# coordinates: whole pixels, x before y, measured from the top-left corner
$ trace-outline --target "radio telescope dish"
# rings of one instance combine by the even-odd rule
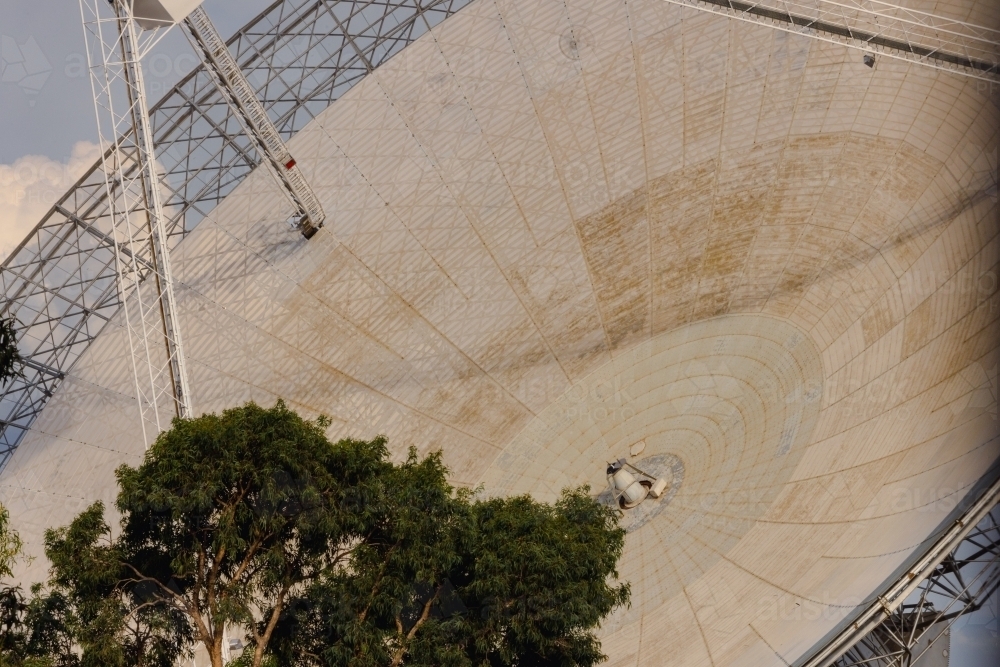
[[[644,442],[632,461],[677,481],[661,499],[643,502],[630,526],[619,574],[632,582],[633,605],[610,618],[599,633],[610,665],[781,665],[803,660],[854,618],[953,520],[963,501],[996,479],[1000,445],[997,416],[998,336],[996,154],[1000,109],[976,80],[888,57],[869,69],[852,49],[655,0],[480,0],[469,3],[368,74],[290,138],[289,145],[327,213],[326,226],[308,242],[282,224],[284,197],[263,169],[250,174],[172,250],[179,308],[200,410],[214,411],[251,399],[268,405],[280,397],[305,414],[331,416],[331,437],[386,435],[395,451],[442,449],[454,482],[498,494],[525,493],[552,500],[563,487],[589,483],[596,496],[606,487],[605,466]],[[114,499],[114,467],[138,462],[143,452],[118,313],[80,355],[1,473],[0,498],[31,543],[96,499]]]

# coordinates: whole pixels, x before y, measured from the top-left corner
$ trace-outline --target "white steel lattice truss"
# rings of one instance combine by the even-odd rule
[[[899,579],[861,611],[853,623],[819,649],[802,667],[908,667],[918,661],[945,636],[945,632],[963,615],[979,610],[1000,587],[1000,492],[1000,481],[995,481],[971,506],[961,511],[959,516]]]
[[[961,616],[977,611],[985,605],[1000,585],[1000,507],[996,507],[973,530],[954,551],[945,558],[912,596],[912,601],[904,604],[879,626],[833,663],[833,667],[907,667],[918,663],[932,651],[947,645],[947,633]]]
[[[26,360],[23,377],[12,380],[0,393],[0,470],[74,363],[121,307],[116,281],[115,250],[139,265],[148,262],[148,250],[140,247],[133,259],[128,248],[114,244],[104,174],[113,165],[107,153],[53,207],[0,267],[1,314],[16,317],[20,351]],[[226,42],[284,141],[370,72],[471,0],[374,0],[336,3],[325,0],[277,0]],[[209,72],[199,66],[149,110],[169,245],[175,245],[256,168],[262,159]]]
[[[88,67],[93,90],[100,146],[106,158],[104,177],[114,244],[115,264],[128,339],[136,393],[141,415],[144,439],[147,446],[173,415],[184,417],[191,414],[189,385],[184,361],[182,337],[176,315],[176,303],[152,135],[141,62],[169,26],[143,31],[134,15],[132,1],[79,0],[87,48]],[[148,289],[140,287],[149,278]]]
[[[987,81],[1000,81],[1000,31],[875,0],[765,0],[759,3],[736,0],[664,0],[670,3],[811,37],[817,39]]]
[[[953,551],[937,566],[905,603],[890,616],[833,663],[833,667],[907,667],[918,663],[933,650],[947,651],[940,646],[947,645],[947,632],[961,616],[977,611],[985,605],[1000,585],[1000,505],[983,518]]]

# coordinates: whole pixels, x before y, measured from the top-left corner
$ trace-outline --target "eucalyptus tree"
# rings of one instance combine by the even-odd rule
[[[24,610],[24,602],[19,588],[11,584],[9,580],[13,573],[13,568],[23,546],[18,534],[10,527],[10,516],[6,508],[0,505],[0,667],[13,663],[14,654],[19,651],[23,643],[22,619]]]
[[[261,665],[275,627],[293,594],[345,560],[371,529],[373,517],[358,500],[376,494],[385,474],[391,469],[384,440],[363,441],[343,440],[333,446],[325,435],[327,420],[305,421],[281,402],[267,410],[252,403],[214,415],[175,420],[171,429],[161,434],[138,469],[122,465],[117,472],[120,491],[116,505],[122,517],[122,534],[118,541],[126,581],[143,589],[162,606],[184,614],[194,638],[207,649],[214,667],[221,667],[227,627],[247,628],[252,636],[252,666]]]
[[[15,321],[13,317],[0,318],[0,388],[11,379],[20,375],[23,364],[23,360],[17,348]]]
[[[618,527],[616,514],[590,497],[586,488],[565,491],[555,504],[540,503],[527,496],[476,501],[471,494],[449,488],[439,456],[418,461],[412,451],[408,462],[395,471],[400,494],[391,500],[391,519],[353,554],[348,568],[324,575],[291,606],[279,626],[273,650],[281,665],[376,667],[381,666],[594,666],[605,659],[593,630],[615,609],[629,602],[629,584],[616,582],[616,565],[624,545],[624,531]]]
[[[58,667],[123,666],[168,667],[199,643],[207,650],[213,667],[223,667],[224,645],[231,634],[241,635],[247,646],[235,665],[385,666],[416,665],[594,665],[603,659],[594,631],[601,620],[628,600],[628,585],[614,582],[625,538],[613,512],[590,497],[586,489],[568,490],[552,505],[527,498],[478,499],[472,491],[450,487],[440,452],[421,457],[412,449],[404,461],[393,463],[384,439],[329,441],[327,420],[306,421],[280,401],[270,410],[251,403],[219,413],[174,421],[170,429],[160,434],[139,466],[117,468],[119,530],[112,531],[101,503],[94,504],[66,527],[46,532],[46,553],[52,564],[48,586],[34,596],[32,636]]]
[[[4,506],[0,504],[0,583],[9,578],[13,575],[13,568],[23,548],[23,544],[17,532],[11,527],[9,511]]]
[[[217,414],[174,420],[171,428],[160,434],[138,467],[122,466],[115,471],[120,489],[115,506],[122,522],[119,534],[113,537],[99,502],[77,517],[69,527],[47,532],[46,550],[53,568],[46,596],[66,600],[67,631],[79,648],[85,664],[167,665],[190,650],[193,641],[204,646],[214,667],[222,667],[227,630],[249,632],[252,648],[244,660],[253,666],[263,665],[273,631],[295,591],[311,584],[320,574],[340,565],[371,529],[372,517],[362,499],[375,492],[391,466],[383,440],[330,442],[325,436],[326,420],[305,421],[281,402],[268,410],[252,403]]]
[[[26,599],[21,587],[11,582],[17,561],[23,558],[23,543],[18,534],[10,525],[10,515],[6,508],[0,505],[0,667],[73,667],[79,663],[73,655],[68,662],[55,658],[58,654],[71,655],[52,643],[66,635],[52,632],[53,628],[47,621],[52,615],[47,612],[53,611],[46,608],[33,597],[30,601]]]

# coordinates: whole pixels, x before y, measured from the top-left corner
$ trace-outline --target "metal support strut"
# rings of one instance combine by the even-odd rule
[[[865,65],[874,66],[876,54],[993,83],[1000,82],[1000,31],[951,18],[940,16],[879,0],[854,0],[845,3],[840,0],[663,0],[669,3],[796,34],[866,52]]]
[[[261,155],[266,156],[278,181],[297,209],[294,222],[306,239],[311,238],[323,224],[325,215],[320,203],[296,164],[280,135],[223,39],[204,10],[198,6],[183,22],[190,42],[201,57],[207,71],[211,74],[219,90],[245,129],[247,136]]]
[[[950,630],[961,616],[977,611],[984,606],[1000,585],[1000,506],[993,509],[931,573],[905,603],[833,663],[833,667],[909,667],[914,664],[924,664],[924,657],[948,655]]]
[[[121,297],[144,440],[147,446],[172,416],[187,417],[191,415],[191,400],[176,305],[161,194],[153,144],[153,135],[140,60],[157,42],[160,30],[144,35],[129,0],[80,0],[100,143],[105,160],[104,184],[108,199],[118,289]]]
[[[910,667],[914,663],[933,665],[928,656],[946,654],[951,628],[962,615],[974,612],[983,607],[1000,586],[1000,481],[995,481],[954,524],[947,528],[923,556],[886,591],[865,608],[856,620],[802,663],[800,667]]]

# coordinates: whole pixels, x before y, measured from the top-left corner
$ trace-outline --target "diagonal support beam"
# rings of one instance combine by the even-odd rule
[[[322,207],[268,115],[221,36],[202,7],[197,7],[184,21],[185,32],[218,86],[219,91],[229,104],[258,153],[266,157],[278,182],[297,209],[295,223],[305,238],[311,238],[323,224],[325,217]]]
[[[894,667],[915,661],[938,639],[927,634],[936,626],[945,630],[962,615],[977,610],[1000,585],[1000,481],[997,480],[949,527],[917,562],[860,614],[853,623],[816,650],[800,667]],[[955,572],[970,565],[969,578],[965,581]],[[925,635],[931,641],[916,654],[912,655]],[[976,551],[975,560],[969,557],[970,548]],[[918,596],[916,604],[909,601]]]
[[[116,252],[129,258],[130,261],[141,266],[147,271],[151,271],[154,267],[150,264],[146,258],[133,253],[128,247],[117,243],[113,238],[80,218],[60,205],[56,205],[55,210],[64,215],[67,219],[91,235]]]

